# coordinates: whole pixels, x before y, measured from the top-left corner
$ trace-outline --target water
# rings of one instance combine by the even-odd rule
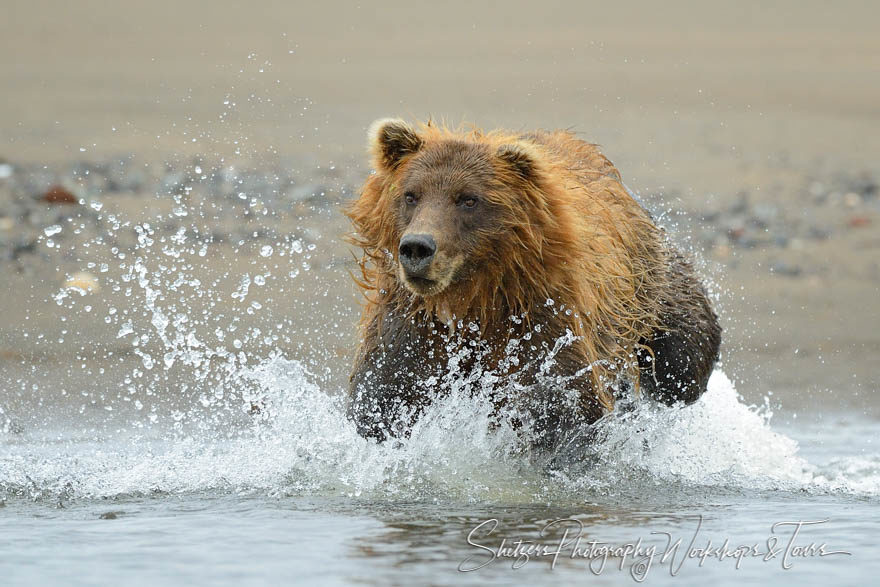
[[[248,370],[242,380],[254,382],[271,408],[271,417],[230,434],[201,431],[197,436],[156,426],[143,434],[125,428],[101,438],[58,429],[5,436],[0,479],[5,502],[0,512],[0,566],[9,584],[64,583],[154,583],[253,584],[277,580],[308,583],[498,583],[573,580],[616,582],[646,573],[651,581],[700,584],[725,578],[796,581],[803,584],[824,584],[832,576],[860,577],[880,569],[872,553],[880,483],[880,459],[875,446],[878,424],[845,416],[809,425],[770,427],[765,413],[742,404],[728,379],[716,371],[705,397],[683,410],[643,407],[605,423],[608,434],[597,451],[599,463],[583,470],[546,475],[515,449],[511,430],[486,431],[490,406],[458,397],[432,408],[408,442],[398,446],[376,445],[359,438],[343,416],[338,399],[314,384],[302,364],[276,356]],[[533,557],[514,571],[514,559],[498,559],[480,570],[464,574],[456,569],[471,557],[478,567],[504,537],[558,544],[563,529],[541,538],[540,529],[555,519],[574,519],[583,525],[583,538],[621,545],[639,541],[663,551],[666,532],[682,540],[681,554],[638,571],[634,559],[584,560],[567,547],[552,568],[550,557]],[[796,544],[827,543],[827,550],[853,553],[790,559],[791,569],[782,569],[784,550],[769,560],[744,557],[737,572],[735,559],[681,560],[699,526],[695,548],[730,540],[730,552],[742,545],[766,546],[773,522],[820,521],[827,523],[802,529]],[[467,544],[468,532],[489,519],[499,520],[497,530],[471,540],[485,548]],[[780,549],[791,536],[778,529]]]
[[[713,374],[707,394],[692,406],[676,410],[644,403],[601,421],[592,453],[563,470],[547,471],[524,451],[513,429],[490,426],[493,406],[472,388],[486,382],[463,382],[430,408],[406,441],[378,445],[360,438],[344,416],[342,388],[351,361],[333,347],[350,348],[354,313],[341,294],[349,276],[320,257],[330,241],[288,234],[218,245],[205,228],[217,220],[178,196],[167,216],[134,223],[103,206],[89,208],[107,233],[71,241],[83,227],[61,230],[51,225],[41,241],[62,264],[66,258],[92,274],[73,275],[47,295],[32,295],[26,308],[34,348],[66,359],[4,364],[0,402],[0,572],[5,584],[375,584],[491,584],[571,582],[700,584],[751,581],[825,585],[831,580],[860,584],[880,572],[873,541],[880,503],[880,423],[851,412],[773,413],[773,404],[746,405],[721,368]],[[698,560],[709,542],[728,554]],[[822,522],[802,527],[791,546],[792,522]],[[126,229],[134,236],[128,249],[118,245]],[[559,557],[548,556],[568,528]],[[682,541],[677,551],[667,549],[667,538]],[[602,547],[617,547],[605,560]]]

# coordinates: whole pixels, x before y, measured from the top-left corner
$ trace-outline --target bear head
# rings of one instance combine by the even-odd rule
[[[369,140],[376,171],[349,212],[358,233],[355,242],[363,248],[389,280],[394,281],[427,309],[440,307],[461,318],[472,308],[483,310],[498,305],[515,312],[526,292],[545,291],[550,282],[548,271],[565,260],[547,257],[567,248],[560,241],[567,233],[559,225],[566,214],[554,209],[554,200],[543,184],[542,159],[534,144],[516,135],[476,131],[454,132],[428,123],[416,128],[397,118],[378,120],[370,127]],[[387,283],[377,289],[389,289]]]

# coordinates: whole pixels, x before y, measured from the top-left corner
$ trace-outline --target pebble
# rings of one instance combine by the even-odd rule
[[[799,265],[793,264],[783,261],[775,261],[770,266],[770,271],[775,274],[791,277],[796,277],[801,275],[803,271]]]
[[[323,200],[323,197],[326,193],[328,191],[326,187],[320,184],[308,184],[306,185],[294,187],[288,191],[288,198],[294,202],[299,202],[315,200]]]
[[[233,161],[213,161],[200,157],[159,164],[147,164],[126,153],[95,162],[79,161],[56,168],[0,160],[0,273],[4,263],[25,254],[46,255],[44,229],[57,225],[65,228],[60,233],[49,235],[68,249],[78,241],[104,234],[105,241],[125,252],[133,247],[135,235],[131,227],[108,232],[108,216],[119,198],[142,198],[144,210],[161,211],[164,217],[153,225],[173,234],[181,226],[192,226],[194,216],[171,215],[172,196],[185,201],[190,211],[203,211],[206,224],[196,238],[218,243],[258,242],[256,252],[273,245],[278,252],[277,240],[291,232],[292,223],[310,214],[327,214],[334,206],[355,195],[365,173],[358,160],[326,166],[306,159],[269,161],[252,167]],[[744,191],[705,195],[704,208],[682,213],[678,208],[656,215],[671,232],[692,237],[692,244],[711,252],[712,256],[731,265],[738,261],[737,249],[756,248],[769,251],[802,250],[811,242],[827,239],[838,233],[871,226],[880,208],[877,179],[869,173],[804,177],[801,203],[776,197],[773,186],[763,186],[761,193]],[[93,275],[78,273],[65,283],[84,292],[95,291],[101,286]],[[801,266],[779,262],[770,267],[774,274],[793,276],[803,274]],[[664,207],[675,201],[675,193],[644,194],[644,198]],[[309,244],[321,238],[320,231],[304,227],[299,237]],[[125,210],[135,209],[139,203],[124,199]],[[80,202],[102,202],[104,206],[74,206]]]
[[[862,199],[861,195],[855,192],[847,192],[843,197],[844,204],[848,207],[853,208],[858,206],[862,203]]]
[[[64,282],[64,288],[77,290],[81,295],[85,295],[88,293],[96,293],[100,291],[100,285],[98,279],[90,273],[86,272],[77,272]]]
[[[861,228],[866,227],[871,225],[871,221],[870,217],[863,215],[857,215],[849,218],[847,225],[851,228]]]
[[[71,191],[59,185],[56,185],[49,188],[45,193],[42,198],[43,201],[51,204],[67,204],[65,205],[77,204],[79,200]]]

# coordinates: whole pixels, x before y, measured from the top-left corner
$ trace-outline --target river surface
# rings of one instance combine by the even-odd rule
[[[303,364],[276,355],[239,373],[238,385],[259,393],[267,414],[257,422],[235,415],[226,420],[206,415],[139,425],[135,406],[77,428],[77,414],[38,430],[6,430],[0,457],[0,567],[5,585],[94,584],[492,584],[577,582],[619,585],[645,579],[655,584],[700,584],[736,581],[825,585],[831,580],[854,585],[879,572],[874,540],[880,511],[880,424],[852,413],[771,417],[767,409],[743,404],[727,376],[717,370],[706,395],[693,406],[677,410],[644,405],[602,423],[605,433],[587,465],[548,473],[515,447],[515,433],[505,427],[488,432],[491,406],[477,398],[452,397],[432,407],[409,441],[392,446],[363,441],[344,418],[338,396],[320,387]]]

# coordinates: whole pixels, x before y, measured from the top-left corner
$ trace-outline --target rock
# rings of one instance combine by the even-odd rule
[[[713,249],[713,254],[717,259],[725,260],[729,258],[731,254],[731,249],[729,245],[724,244],[720,244]]]
[[[832,232],[829,228],[813,225],[811,225],[807,231],[807,236],[812,239],[819,240],[825,240],[830,237]]]
[[[782,275],[790,277],[796,277],[802,275],[802,268],[798,265],[788,263],[784,261],[775,261],[770,266],[770,272],[778,275]]]
[[[869,199],[876,197],[880,187],[875,179],[868,174],[864,174],[851,181],[850,186],[852,190],[864,198]]]
[[[79,200],[75,194],[61,185],[54,185],[47,190],[40,200],[52,204],[63,204],[67,205],[78,204]]]
[[[21,236],[13,242],[10,256],[13,260],[17,260],[21,255],[29,253],[36,253],[38,242],[36,238],[31,237]]]
[[[844,204],[848,207],[852,208],[856,207],[862,203],[862,198],[860,194],[855,192],[847,192],[843,197]]]
[[[754,205],[752,221],[755,225],[761,228],[765,228],[773,223],[779,217],[779,210],[774,204],[762,203]]]
[[[737,215],[745,214],[749,208],[749,196],[747,192],[742,191],[737,193],[736,197],[736,201],[732,204],[728,211],[729,213]]]
[[[851,228],[861,228],[866,227],[871,225],[871,221],[870,217],[863,215],[857,215],[849,218],[847,222],[847,226]]]
[[[735,242],[741,239],[746,230],[745,223],[745,219],[739,215],[726,219],[723,226],[729,239]]]
[[[324,201],[325,195],[327,191],[326,187],[320,184],[313,183],[309,184],[293,187],[287,192],[288,199],[294,202],[316,201]]]
[[[97,293],[101,289],[97,278],[93,275],[87,272],[77,272],[64,282],[64,288],[68,289],[72,289],[83,295],[90,293]]]

